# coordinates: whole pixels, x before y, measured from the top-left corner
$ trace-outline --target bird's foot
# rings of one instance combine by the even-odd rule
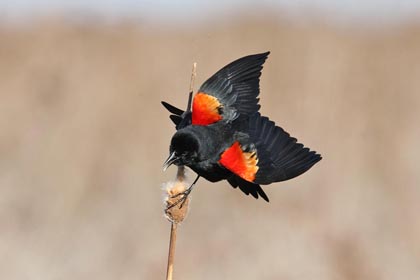
[[[180,204],[181,203],[180,207],[178,208],[180,209],[183,207],[187,199],[196,183],[200,177],[199,175],[198,175],[192,184],[184,191],[171,196],[171,198],[176,198],[181,196],[182,197],[175,202],[176,203],[171,204],[167,207],[166,211]]]
[[[168,210],[180,204],[179,208],[181,209],[184,205],[186,201],[192,190],[192,186],[194,185],[192,185],[184,191],[172,196],[171,197],[171,198],[175,198],[180,197],[176,202],[168,206],[167,209]]]

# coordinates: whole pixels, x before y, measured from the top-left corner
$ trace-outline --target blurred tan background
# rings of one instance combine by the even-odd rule
[[[196,87],[221,67],[241,56],[271,50],[261,80],[261,111],[305,144],[323,154],[323,160],[299,178],[265,187],[271,203],[247,197],[224,182],[213,184],[200,180],[192,195],[190,215],[179,229],[175,269],[175,279],[420,279],[420,147],[419,108],[420,104],[420,24],[404,24],[372,28],[340,26],[316,21],[303,23],[278,17],[250,17],[245,15],[232,20],[194,27],[158,27],[133,21],[79,23],[57,18],[35,20],[24,25],[3,23],[0,29],[0,279],[165,279],[169,224],[163,217],[161,184],[175,177],[175,167],[162,173],[162,164],[168,154],[169,141],[174,129],[160,100],[185,108],[192,62],[199,62]]]

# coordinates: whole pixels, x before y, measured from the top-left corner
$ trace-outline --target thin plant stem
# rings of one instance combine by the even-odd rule
[[[177,218],[181,220],[170,219],[171,223],[170,239],[168,256],[167,269],[167,273],[166,280],[172,280],[173,278],[174,261],[176,241],[177,229],[178,222],[182,221],[184,219],[187,212],[188,205],[186,205],[183,211],[182,209],[182,215]],[[196,75],[196,69],[197,63],[194,62],[193,65],[191,77],[189,91],[193,92],[194,83]],[[185,178],[185,167],[179,165],[177,175],[177,182],[183,182]],[[170,209],[167,204],[165,213],[168,214],[169,210]],[[173,217],[173,213],[169,213],[172,215],[167,215],[167,217]],[[176,195],[170,195],[168,199],[172,198]],[[173,211],[175,210],[170,210]]]
[[[177,223],[172,222],[171,225],[170,238],[169,251],[168,256],[167,273],[166,280],[172,280],[173,278],[174,257],[175,255],[176,236],[177,232]]]
[[[191,76],[190,85],[189,91],[192,92],[193,92],[194,85],[196,74],[196,70],[197,64],[195,61],[193,64],[192,72]]]

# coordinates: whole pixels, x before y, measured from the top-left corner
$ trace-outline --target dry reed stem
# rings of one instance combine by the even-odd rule
[[[192,92],[193,90],[196,74],[196,69],[197,63],[195,62],[194,61],[193,65],[191,77],[190,84],[189,92]]]
[[[174,258],[175,250],[177,227],[177,223],[172,222],[171,225],[170,238],[169,249],[168,258],[167,275],[166,279],[168,280],[172,280],[173,278],[173,274]]]
[[[173,274],[175,251],[176,240],[177,232],[177,228],[178,224],[184,220],[186,216],[188,211],[190,198],[188,196],[185,201],[185,202],[171,208],[169,207],[179,199],[176,195],[186,190],[188,186],[185,181],[185,166],[179,166],[178,169],[175,183],[171,183],[167,184],[166,190],[167,196],[165,200],[165,215],[171,223],[170,239],[169,246],[167,269],[167,273],[166,280],[173,280]],[[190,83],[189,92],[193,92],[194,83],[196,75],[196,68],[197,64],[195,61],[193,65]]]

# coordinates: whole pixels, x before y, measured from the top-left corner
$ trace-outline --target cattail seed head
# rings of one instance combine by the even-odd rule
[[[175,181],[171,181],[164,184],[164,188],[165,196],[164,198],[165,210],[164,209],[165,216],[170,222],[178,224],[184,220],[187,214],[190,200],[190,195],[186,198],[184,202],[179,203],[179,200],[183,198],[183,192],[186,191],[189,186],[188,182],[186,181],[185,170],[183,166],[178,167],[178,172]],[[178,203],[176,206],[170,207],[176,203]]]

